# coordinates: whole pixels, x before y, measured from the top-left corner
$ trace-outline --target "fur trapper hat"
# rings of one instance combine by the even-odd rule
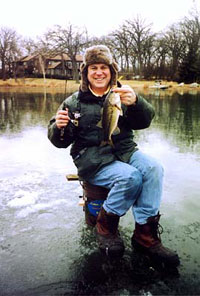
[[[89,83],[87,78],[87,74],[88,66],[92,64],[96,64],[100,63],[105,64],[109,66],[111,71],[111,78],[110,85],[111,87],[117,84],[117,80],[118,66],[116,62],[114,61],[111,53],[108,47],[104,45],[96,45],[90,47],[86,49],[83,59],[83,63],[82,63],[80,68],[81,74],[81,90],[84,92],[88,91],[88,85]]]

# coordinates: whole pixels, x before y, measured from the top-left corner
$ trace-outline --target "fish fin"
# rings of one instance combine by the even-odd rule
[[[116,135],[120,133],[120,131],[119,127],[116,127],[114,131],[113,130],[113,135]]]
[[[102,120],[100,120],[96,125],[97,127],[102,128],[103,128],[102,124]]]
[[[119,110],[121,111],[121,106],[120,108],[117,104],[113,105]]]
[[[120,111],[120,115],[123,116],[123,112],[121,107],[116,104],[115,103],[115,107]]]
[[[100,113],[101,113],[101,117],[100,121],[95,125],[98,127],[103,128],[102,120],[103,114],[103,108],[102,106]]]

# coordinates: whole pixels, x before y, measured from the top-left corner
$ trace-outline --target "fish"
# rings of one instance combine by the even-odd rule
[[[120,94],[116,93],[111,90],[107,95],[104,102],[101,120],[98,122],[97,126],[103,128],[104,132],[104,138],[100,145],[101,146],[108,144],[114,147],[114,145],[112,139],[112,135],[120,134],[120,130],[118,126],[118,120],[120,115],[122,115],[122,110],[121,105]]]

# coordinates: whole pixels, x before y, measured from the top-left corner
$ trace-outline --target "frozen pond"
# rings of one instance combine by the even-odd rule
[[[179,252],[181,260],[181,265],[177,270],[159,271],[145,262],[144,258],[140,258],[132,251],[130,243],[134,223],[130,212],[120,220],[120,227],[126,246],[126,252],[123,258],[118,262],[109,262],[100,255],[97,248],[93,231],[87,228],[84,223],[84,215],[82,208],[78,206],[79,196],[82,192],[78,182],[66,182],[66,173],[77,173],[69,154],[69,149],[59,149],[53,146],[47,138],[47,123],[65,96],[61,93],[54,94],[48,93],[45,97],[42,93],[0,92],[0,226],[0,296],[91,295],[200,295],[200,221],[199,217],[200,209],[200,131],[200,93],[176,93],[172,94],[162,91],[151,92],[144,95],[154,106],[156,110],[156,116],[150,128],[136,133],[136,141],[139,145],[140,149],[156,157],[163,165],[165,169],[165,177],[163,197],[161,212],[161,223],[164,229],[162,237],[164,244]]]

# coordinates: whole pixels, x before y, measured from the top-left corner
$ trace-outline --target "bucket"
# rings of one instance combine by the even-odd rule
[[[104,199],[105,201],[109,192],[109,189],[99,186],[93,185],[88,182],[84,181],[82,184],[83,189],[83,193],[85,201],[85,208],[84,206],[85,214],[85,223],[91,226],[95,226],[97,217],[99,212],[100,211],[104,201]]]

